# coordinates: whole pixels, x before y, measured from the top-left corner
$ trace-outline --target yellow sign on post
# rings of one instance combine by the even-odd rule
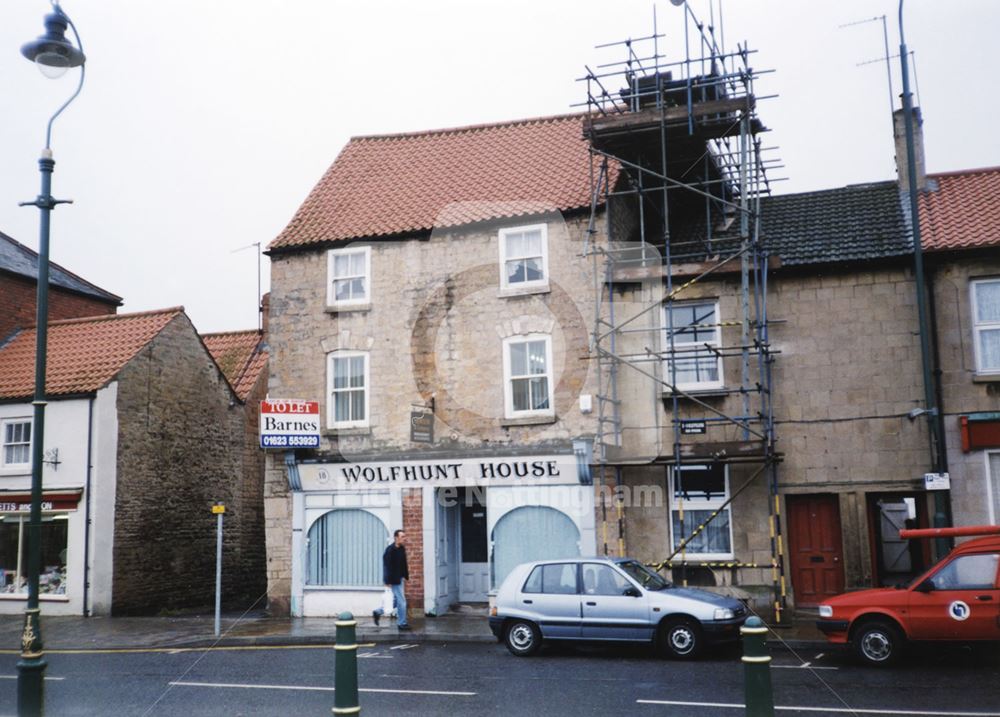
[[[224,504],[217,504],[212,506],[212,514],[224,514],[226,511]]]

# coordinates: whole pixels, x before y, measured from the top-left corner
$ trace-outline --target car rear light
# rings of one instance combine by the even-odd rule
[[[823,618],[831,618],[833,615],[833,610],[832,606],[828,605],[819,605],[819,616]]]

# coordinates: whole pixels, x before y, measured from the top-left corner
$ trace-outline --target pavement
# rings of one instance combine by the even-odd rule
[[[116,650],[150,648],[189,648],[317,645],[334,644],[336,618],[302,618],[272,617],[263,612],[237,614],[223,613],[219,637],[214,636],[214,615],[194,615],[170,617],[86,617],[47,616],[42,612],[42,635],[46,650]],[[379,627],[375,626],[370,616],[358,616],[358,642],[453,643],[494,643],[485,613],[467,611],[435,617],[411,618],[412,631],[398,631],[394,620],[383,618]],[[774,627],[768,638],[769,646],[793,650],[823,648],[828,644],[814,625],[815,615],[797,615],[790,626]],[[23,621],[21,614],[0,617],[0,652],[8,652],[19,647]]]

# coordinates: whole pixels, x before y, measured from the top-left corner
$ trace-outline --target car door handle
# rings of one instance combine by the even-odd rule
[[[523,602],[525,604],[533,604],[533,600],[528,599],[524,599]]]
[[[979,595],[978,597],[977,595],[977,600],[982,601],[990,601],[993,599],[992,596],[988,595]]]
[[[595,602],[591,601],[587,601],[586,604],[588,606],[595,606],[598,604]]]

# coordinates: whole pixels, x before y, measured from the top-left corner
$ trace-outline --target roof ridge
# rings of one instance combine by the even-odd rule
[[[855,189],[877,187],[885,187],[897,184],[896,180],[877,180],[879,181],[857,183],[828,188],[803,191],[784,194],[771,194],[761,199],[779,199],[781,198],[823,194],[850,189]]]
[[[935,178],[953,176],[958,176],[983,173],[1000,173],[1000,165],[983,167],[953,170],[942,172],[927,173],[927,178]]]
[[[185,310],[183,306],[176,306],[162,309],[144,311],[122,314],[110,314],[59,320],[49,322],[49,326],[58,326],[83,323],[98,323],[104,321],[111,321],[121,319],[129,319],[138,317],[174,313],[172,314],[183,313]],[[29,329],[34,329],[38,325],[34,325],[24,328]]]
[[[201,333],[202,338],[209,337],[244,334],[253,334],[260,333],[260,329],[252,328],[254,329],[237,330],[214,332]]]
[[[360,135],[350,137],[349,142],[365,140],[382,140],[414,138],[445,134],[453,134],[513,126],[541,123],[552,121],[560,121],[579,118],[581,119],[589,113],[586,112],[574,112],[555,115],[534,117],[475,124],[409,132],[390,133],[386,134]]]

